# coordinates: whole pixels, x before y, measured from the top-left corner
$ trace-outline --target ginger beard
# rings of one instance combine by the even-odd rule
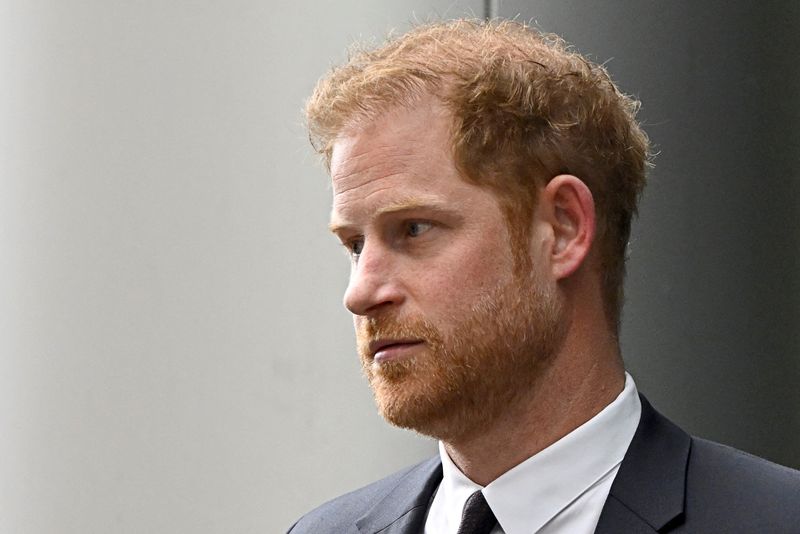
[[[468,311],[448,317],[453,334],[446,335],[433,323],[423,318],[359,317],[356,322],[358,349],[363,369],[373,390],[379,412],[389,423],[446,441],[468,438],[472,433],[481,432],[518,399],[533,387],[563,340],[566,329],[562,303],[554,288],[549,290],[532,275],[519,277],[487,294]],[[423,348],[411,357],[375,364],[368,348],[370,342],[379,338],[424,339]]]

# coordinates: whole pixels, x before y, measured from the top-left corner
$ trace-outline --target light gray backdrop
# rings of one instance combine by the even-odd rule
[[[354,353],[350,319],[340,304],[349,265],[325,230],[330,193],[325,174],[308,147],[299,112],[317,77],[341,58],[348,43],[435,14],[446,17],[483,13],[483,1],[337,2],[245,1],[211,2],[0,0],[0,533],[279,533],[309,507],[435,451],[434,443],[388,427],[376,415]],[[637,379],[659,406],[695,431],[798,465],[798,292],[797,165],[797,71],[782,45],[800,20],[790,2],[764,8],[690,8],[689,2],[624,2],[602,9],[596,2],[499,2],[499,15],[537,17],[544,28],[562,33],[609,66],[626,89],[642,96],[647,126],[662,151],[635,236],[624,344]],[[751,75],[767,62],[770,75]]]
[[[326,229],[330,199],[327,177],[308,146],[300,111],[317,78],[342,57],[349,43],[431,15],[454,16],[483,8],[478,2],[423,1],[402,3],[257,1],[159,2],[24,0],[0,2],[0,442],[0,533],[278,533],[315,503],[434,451],[433,444],[385,426],[375,412],[355,357],[350,317],[340,305],[349,263]]]

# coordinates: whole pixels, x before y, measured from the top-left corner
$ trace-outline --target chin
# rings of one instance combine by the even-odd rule
[[[401,379],[394,373],[390,373],[388,377],[382,374],[372,378],[371,383],[377,408],[381,416],[389,423],[400,428],[410,429],[426,435],[431,435],[434,426],[433,421],[442,417],[441,408],[437,406],[431,397],[427,387],[412,377],[406,376]]]
[[[457,389],[438,384],[443,387],[406,376],[404,380],[389,381],[377,377],[371,383],[379,413],[389,423],[397,427],[412,430],[420,434],[440,440],[451,441],[463,437],[471,429],[477,428],[475,421],[482,418],[486,407],[475,409],[480,404],[471,399],[465,398]]]

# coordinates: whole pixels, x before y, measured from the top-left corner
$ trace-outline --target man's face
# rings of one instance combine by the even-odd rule
[[[515,273],[515,256],[510,248],[507,224],[494,193],[461,179],[452,159],[448,130],[450,120],[440,105],[429,99],[411,110],[397,109],[337,140],[334,145],[331,166],[334,193],[331,228],[351,253],[352,271],[343,302],[354,315],[359,354],[382,415],[391,423],[445,440],[461,439],[489,424],[523,392],[532,387],[563,336],[560,300],[540,261],[532,257],[532,272],[523,276]]]

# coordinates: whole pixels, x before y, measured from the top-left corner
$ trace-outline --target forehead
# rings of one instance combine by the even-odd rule
[[[359,122],[345,129],[333,143],[330,167],[335,186],[349,176],[371,171],[376,174],[388,174],[400,172],[419,163],[421,159],[435,158],[439,161],[451,159],[450,127],[452,122],[450,115],[438,101],[430,97],[417,101],[413,106],[393,108],[366,122]]]
[[[334,197],[332,219],[362,209],[375,208],[377,204],[413,202],[423,199],[434,201],[459,192],[466,193],[467,184],[460,176],[453,161],[450,136],[451,120],[441,105],[426,100],[413,108],[400,108],[385,114],[366,125],[351,129],[335,141],[332,152],[331,169]]]

